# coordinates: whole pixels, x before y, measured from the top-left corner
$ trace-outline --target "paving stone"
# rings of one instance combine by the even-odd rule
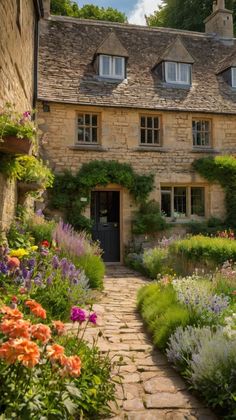
[[[130,374],[123,374],[123,383],[136,383],[140,382],[140,375],[137,373],[132,373]]]
[[[185,390],[186,388],[186,384],[179,378],[157,377],[159,378],[154,378],[149,380],[144,383],[144,388],[145,392],[150,394],[154,394],[158,392],[172,392],[174,393],[180,390]]]
[[[203,406],[193,397],[190,394],[182,392],[170,393],[172,392],[158,392],[158,393],[151,395],[147,395],[145,398],[145,404],[146,408],[198,408]]]
[[[124,402],[123,406],[124,410],[129,411],[140,410],[144,409],[143,401],[141,399],[135,398],[137,399],[132,399],[125,401]]]

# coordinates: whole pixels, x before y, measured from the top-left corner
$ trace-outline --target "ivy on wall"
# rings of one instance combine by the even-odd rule
[[[217,182],[221,185],[225,192],[225,199],[227,215],[226,219],[226,223],[231,227],[236,228],[236,159],[231,156],[218,156],[213,158],[209,157],[199,159],[193,162],[193,168],[202,176],[211,182]]]
[[[98,185],[105,186],[111,183],[119,184],[129,190],[130,194],[134,197],[135,201],[140,204],[146,201],[154,186],[154,174],[144,175],[140,175],[135,173],[131,165],[124,163],[120,163],[117,161],[102,161],[96,160],[82,165],[79,171],[74,175],[68,170],[61,174],[55,174],[54,188],[50,194],[50,207],[56,209],[62,210],[68,222],[72,224],[77,229],[91,229],[91,221],[84,216],[83,213],[90,200],[90,191]]]

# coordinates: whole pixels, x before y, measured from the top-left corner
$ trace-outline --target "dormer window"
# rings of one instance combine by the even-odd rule
[[[182,63],[168,61],[166,62],[165,63],[165,81],[168,83],[175,84],[190,85],[191,83],[191,66],[190,64]]]
[[[99,58],[99,76],[106,78],[117,79],[121,79],[122,81],[125,77],[125,58],[123,57],[114,56],[106,55],[100,55]]]
[[[236,88],[236,67],[232,67],[231,69],[231,73],[232,87],[235,88]]]

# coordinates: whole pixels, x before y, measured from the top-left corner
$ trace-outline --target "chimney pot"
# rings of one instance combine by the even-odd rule
[[[225,8],[225,0],[217,0],[213,2],[213,11],[211,15],[204,20],[205,26],[205,32],[209,34],[214,34],[220,38],[233,38],[233,12]]]

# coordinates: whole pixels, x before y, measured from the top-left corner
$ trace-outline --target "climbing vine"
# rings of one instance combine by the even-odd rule
[[[214,158],[208,157],[199,159],[193,162],[193,167],[198,173],[209,181],[212,182],[216,181],[221,185],[225,192],[226,211],[227,211],[226,223],[231,227],[236,228],[236,159],[231,156],[218,156]]]
[[[91,229],[91,221],[83,216],[83,212],[89,202],[91,190],[98,185],[105,186],[111,183],[116,183],[128,189],[137,203],[145,202],[149,194],[153,190],[154,184],[154,174],[144,175],[140,175],[135,173],[131,165],[124,163],[120,163],[117,161],[102,161],[96,160],[82,165],[79,171],[74,175],[68,170],[61,174],[55,174],[54,188],[50,194],[50,208],[59,209],[63,211],[68,222],[72,224],[77,229]]]

